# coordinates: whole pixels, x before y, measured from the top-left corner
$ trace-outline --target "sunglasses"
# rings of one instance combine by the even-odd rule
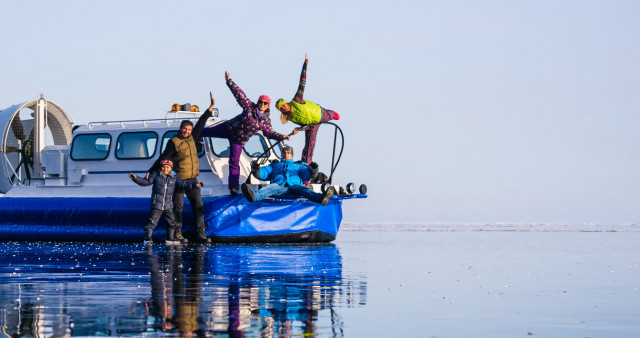
[[[268,105],[269,103],[265,101],[258,101],[258,105],[264,104],[262,105]]]

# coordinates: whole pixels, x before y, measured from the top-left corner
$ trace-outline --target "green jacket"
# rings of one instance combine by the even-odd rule
[[[302,125],[309,125],[316,124],[320,123],[322,116],[322,108],[317,104],[306,100],[301,103],[294,101],[290,101],[291,108],[291,112],[288,117],[290,121]]]

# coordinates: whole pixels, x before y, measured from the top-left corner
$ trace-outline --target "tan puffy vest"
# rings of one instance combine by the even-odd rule
[[[196,147],[194,139],[190,136],[185,139],[174,136],[170,140],[175,145],[175,151],[173,159],[174,165],[173,169],[180,178],[183,179],[196,178],[199,174],[199,161]]]

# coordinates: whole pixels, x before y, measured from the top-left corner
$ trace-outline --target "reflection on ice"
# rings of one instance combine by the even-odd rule
[[[234,245],[170,247],[116,244],[32,243],[1,243],[0,259],[5,263],[0,267],[0,330],[6,336],[138,335],[144,332],[173,332],[182,335],[224,333],[231,335],[293,335],[319,333],[342,335],[342,322],[338,307],[364,305],[366,287],[363,281],[353,282],[342,277],[342,259],[335,245],[315,245],[311,246],[279,245],[268,246]],[[359,302],[353,304],[352,297],[360,298]]]

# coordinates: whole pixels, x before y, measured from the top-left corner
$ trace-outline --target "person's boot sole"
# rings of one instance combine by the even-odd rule
[[[242,192],[246,199],[250,202],[254,202],[255,200],[255,196],[253,192],[248,186],[246,183],[243,183],[241,187]]]
[[[335,193],[335,190],[333,186],[330,186],[327,190],[321,201],[321,205],[325,206],[327,205],[329,201]]]

